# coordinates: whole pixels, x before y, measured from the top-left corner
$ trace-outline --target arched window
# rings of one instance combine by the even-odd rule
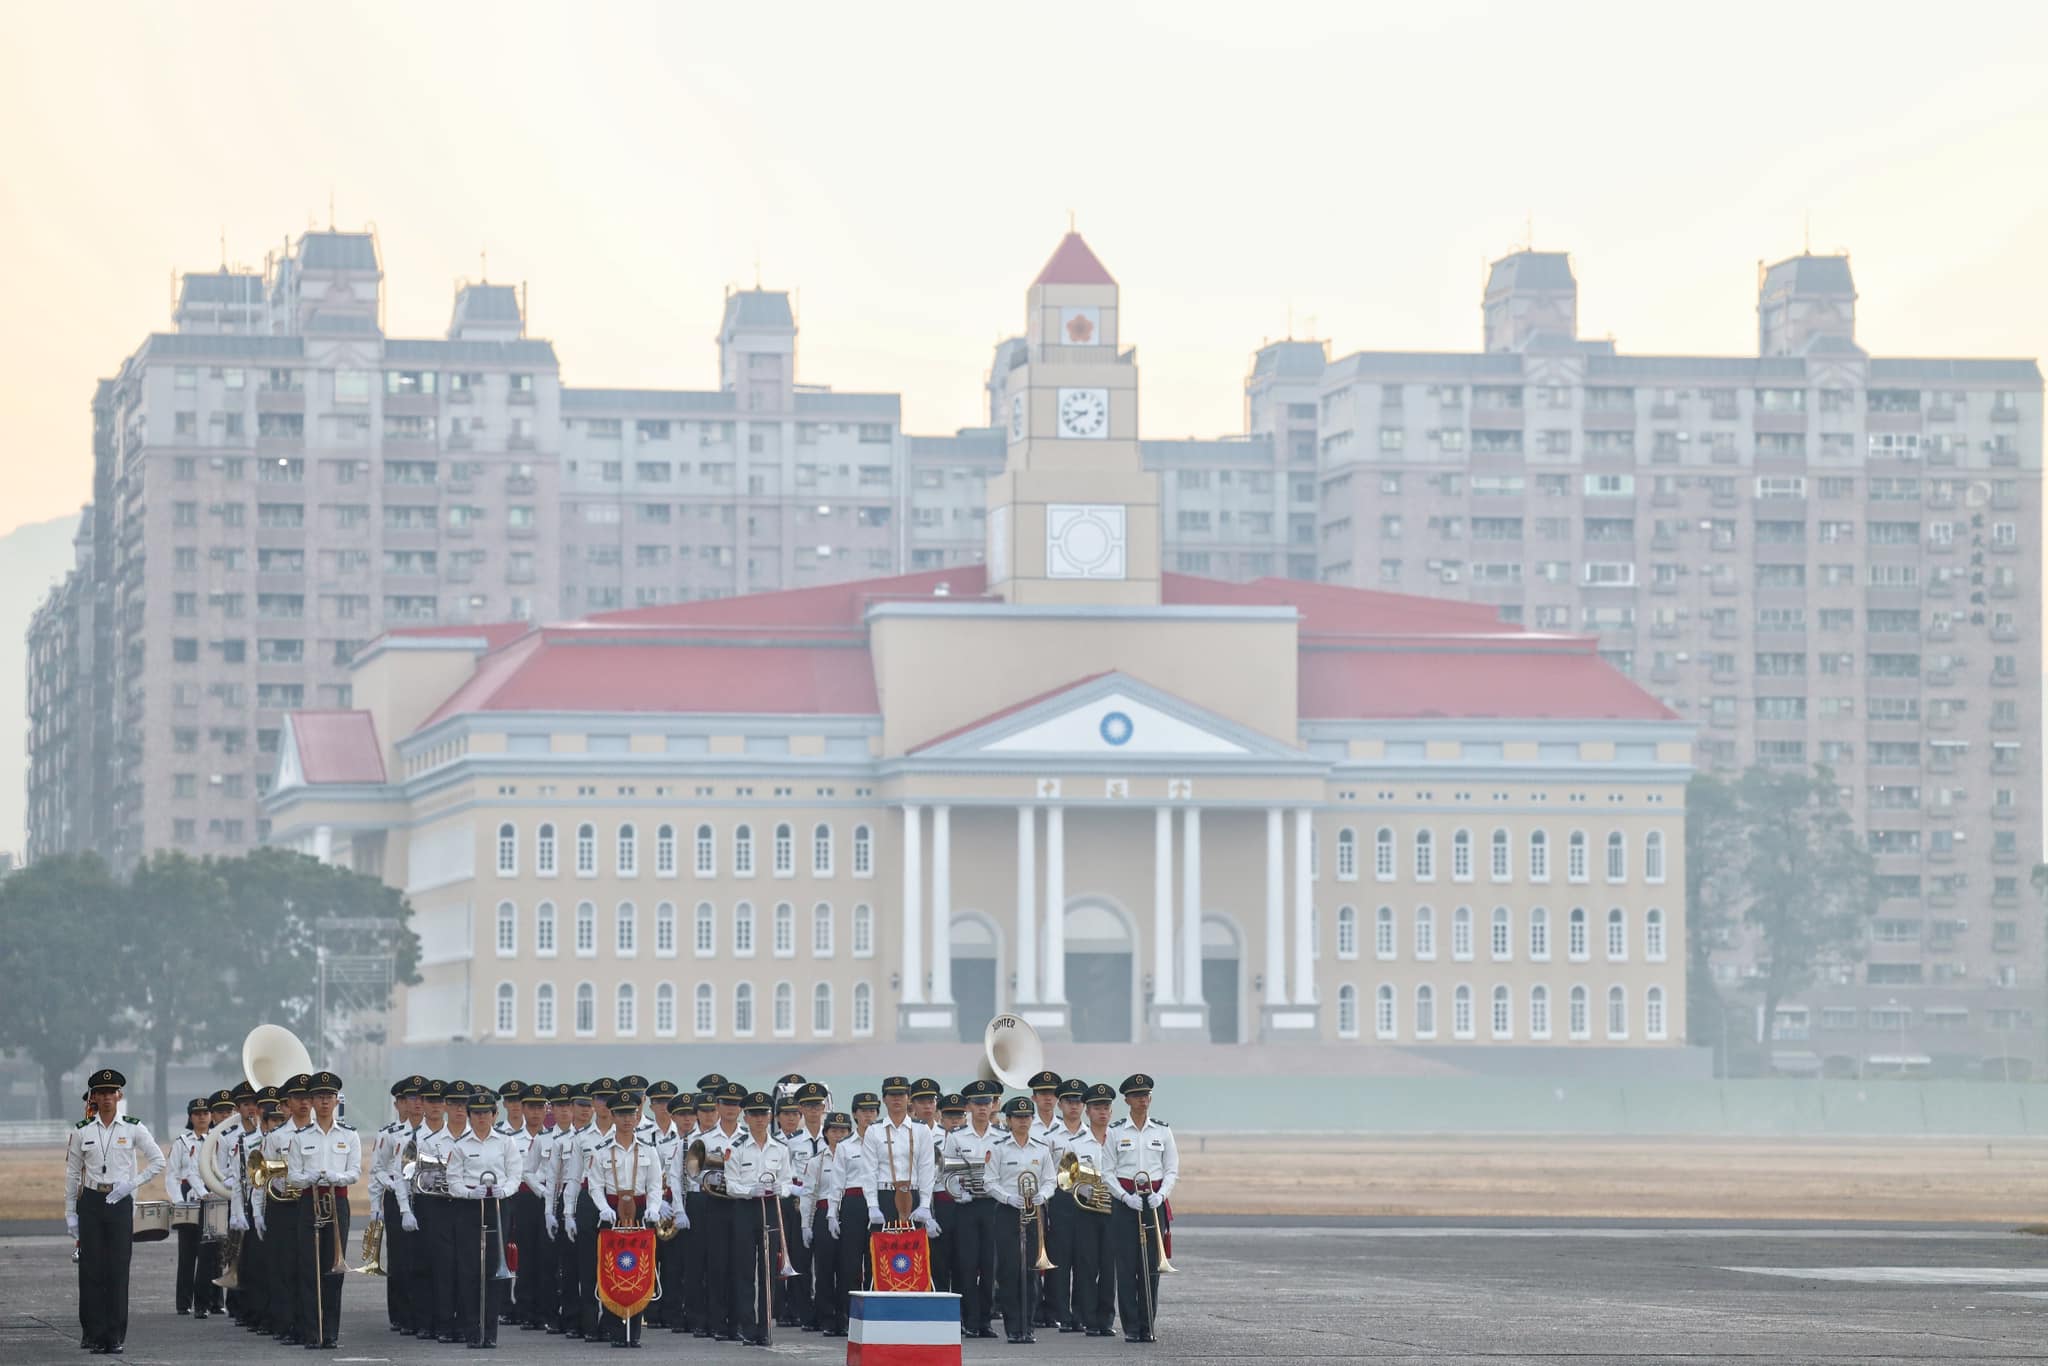
[[[1589,933],[1587,913],[1583,907],[1573,907],[1568,916],[1568,957],[1574,961],[1585,961],[1589,955]]]
[[[670,958],[675,957],[677,949],[676,909],[672,902],[660,902],[656,909],[655,932],[655,950],[657,957]]]
[[[513,957],[517,950],[517,913],[515,905],[510,900],[498,903],[495,915],[495,946],[498,957]]]
[[[772,916],[772,952],[775,957],[782,958],[795,956],[795,930],[793,905],[787,902],[776,904]]]
[[[1392,881],[1396,875],[1396,843],[1394,833],[1391,828],[1381,827],[1375,833],[1375,878],[1381,881]]]
[[[553,1037],[556,1032],[556,1006],[555,989],[552,983],[542,983],[537,986],[535,994],[534,1031],[537,1037]]]
[[[575,917],[575,954],[580,957],[594,956],[596,939],[596,911],[594,903],[586,901],[578,904]]]
[[[1548,932],[1548,913],[1546,908],[1537,907],[1530,910],[1529,933],[1529,955],[1533,961],[1548,961],[1550,956]]]
[[[1626,960],[1627,950],[1624,912],[1619,908],[1613,908],[1607,913],[1606,924],[1606,956],[1611,961]]]
[[[1548,858],[1548,842],[1546,832],[1540,829],[1530,833],[1528,849],[1528,876],[1531,881],[1541,883],[1548,882],[1550,878]]]
[[[1357,915],[1355,907],[1347,905],[1339,908],[1337,919],[1337,951],[1339,959],[1356,959],[1358,952]]]
[[[1548,989],[1538,984],[1530,989],[1530,1034],[1533,1039],[1546,1039],[1550,1038],[1549,1004]]]
[[[1569,1036],[1574,1039],[1584,1039],[1590,1037],[1588,997],[1586,988],[1582,985],[1572,987],[1569,997],[1569,1017],[1568,1022]]]
[[[675,826],[665,823],[657,827],[655,854],[655,874],[661,877],[673,877],[676,872],[676,839]]]
[[[1572,831],[1568,838],[1567,876],[1569,881],[1577,883],[1588,881],[1588,852],[1586,835],[1581,831]]]
[[[778,1036],[786,1036],[794,1034],[794,989],[791,983],[785,981],[777,983],[773,990],[771,1023],[773,1033]]]
[[[698,1037],[709,1037],[715,1033],[715,994],[711,983],[698,983],[694,990],[693,1013],[693,1034]]]
[[[1473,876],[1473,860],[1472,837],[1469,830],[1460,829],[1454,832],[1452,847],[1452,878],[1457,881],[1470,881]]]
[[[543,901],[536,907],[535,946],[537,957],[554,957],[557,952],[557,934],[556,909],[553,903]]]
[[[579,825],[577,832],[575,854],[577,875],[585,877],[596,876],[596,846],[594,825],[587,823]]]
[[[715,909],[709,901],[698,903],[694,911],[693,928],[693,952],[696,957],[710,957],[715,955],[716,934]]]
[[[1663,1040],[1666,1036],[1664,989],[1654,986],[1647,989],[1645,997],[1645,1011],[1646,1037],[1655,1040]]]
[[[1470,960],[1473,956],[1473,918],[1470,906],[1460,906],[1454,909],[1452,925],[1452,953],[1455,960]]]
[[[733,932],[734,955],[742,957],[752,957],[755,951],[755,926],[754,911],[751,904],[743,901],[735,906]]]
[[[1338,832],[1336,860],[1337,876],[1339,880],[1355,880],[1357,875],[1356,834],[1354,830],[1347,827]]]
[[[829,903],[819,902],[814,906],[812,922],[813,957],[818,958],[829,958],[835,955],[835,943],[833,910]]]
[[[788,823],[780,823],[775,828],[773,838],[773,872],[776,877],[794,876],[793,830]]]
[[[873,916],[871,908],[865,904],[857,904],[853,910],[852,927],[852,955],[856,958],[872,958],[874,951]]]
[[[1493,987],[1491,1001],[1491,1036],[1496,1039],[1512,1039],[1511,993],[1508,987],[1503,984]]]
[[[1434,849],[1432,832],[1426,828],[1415,832],[1413,847],[1414,878],[1418,881],[1434,881]]]
[[[616,872],[621,877],[637,876],[637,836],[636,827],[630,823],[619,825],[616,836]]]
[[[557,875],[557,843],[556,828],[552,822],[544,822],[537,828],[536,847],[536,872],[538,876],[551,877]]]
[[[637,955],[637,909],[631,901],[621,901],[615,909],[615,954],[620,957],[631,957]]]
[[[512,1038],[516,1032],[516,989],[511,982],[501,982],[496,986],[494,1032],[500,1038]]]
[[[827,982],[819,982],[813,988],[813,1004],[812,1032],[814,1036],[829,1037],[834,1033],[834,1006],[832,985]]]
[[[1511,878],[1512,868],[1511,837],[1506,829],[1496,829],[1491,836],[1490,875],[1495,882],[1505,882]]]
[[[1426,984],[1417,986],[1415,994],[1415,1037],[1420,1039],[1435,1038],[1433,987]]]
[[[1645,837],[1644,862],[1644,877],[1648,883],[1661,883],[1665,881],[1665,846],[1662,832],[1652,830]]]
[[[1509,961],[1512,956],[1512,936],[1511,913],[1505,906],[1497,906],[1492,911],[1490,946],[1493,961]]]
[[[1659,962],[1665,961],[1667,955],[1664,913],[1660,909],[1652,908],[1646,912],[1645,933],[1645,956],[1648,961]]]
[[[1471,987],[1461,984],[1454,989],[1454,1011],[1453,1024],[1454,1036],[1458,1038],[1471,1038],[1474,1034],[1473,1003]]]
[[[831,825],[824,823],[814,825],[812,840],[812,873],[814,877],[829,877],[833,875],[834,848]]]
[[[673,1037],[677,1032],[676,1009],[676,991],[673,983],[664,981],[657,985],[655,1000],[655,1034],[661,1037]]]
[[[852,1033],[857,1036],[867,1036],[873,1033],[872,989],[868,983],[862,982],[854,986],[852,1010]]]
[[[1625,881],[1627,868],[1627,848],[1625,836],[1619,830],[1608,834],[1606,845],[1606,863],[1605,876],[1608,883],[1619,883]]]
[[[750,877],[754,875],[754,849],[751,825],[741,824],[735,827],[733,838],[733,872],[735,876]]]
[[[751,1036],[754,1032],[754,996],[752,983],[742,982],[734,987],[733,1010],[734,1034],[743,1037]]]
[[[1356,1038],[1359,1034],[1357,988],[1349,983],[1339,987],[1337,1003],[1337,1026],[1339,1038]]]
[[[1619,985],[1609,987],[1607,998],[1607,1037],[1611,1039],[1624,1039],[1628,1037],[1628,1022],[1625,989]]]
[[[1396,1001],[1394,988],[1389,984],[1381,984],[1376,990],[1376,1036],[1381,1039],[1393,1039],[1397,1032]]]
[[[615,995],[615,1033],[622,1037],[633,1036],[637,1031],[637,1001],[635,989],[631,982],[618,984]]]
[[[699,877],[713,877],[716,871],[715,838],[713,827],[707,823],[700,823],[696,828],[694,839],[694,872]]]
[[[872,832],[866,824],[855,825],[853,833],[852,871],[855,877],[867,877],[873,874],[873,861]]]
[[[510,821],[498,825],[496,851],[497,874],[501,876],[512,876],[518,873],[518,844],[516,828]]]
[[[590,1036],[595,1034],[595,988],[591,982],[578,983],[575,995],[575,1033],[580,1036]]]
[[[1375,947],[1376,957],[1381,960],[1391,960],[1396,956],[1397,934],[1394,910],[1389,906],[1380,906],[1375,913]]]
[[[1414,936],[1416,958],[1420,960],[1433,960],[1435,956],[1434,921],[1433,909],[1427,906],[1416,908]]]

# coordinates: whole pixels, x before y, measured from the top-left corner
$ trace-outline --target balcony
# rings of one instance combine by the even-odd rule
[[[508,495],[533,495],[537,490],[537,482],[532,476],[512,475],[505,479],[505,490]]]
[[[1784,411],[1759,410],[1754,415],[1754,431],[1760,434],[1783,434],[1806,433],[1809,423],[1808,415],[1804,410]]]
[[[2009,424],[2018,422],[2020,414],[2017,406],[2004,408],[1994,408],[1989,415],[1989,420],[1995,423]]]
[[[1678,638],[1681,633],[1681,627],[1675,622],[1653,622],[1650,627],[1650,634],[1652,638],[1661,639],[1671,639]]]

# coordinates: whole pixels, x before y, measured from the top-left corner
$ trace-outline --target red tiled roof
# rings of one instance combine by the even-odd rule
[[[1081,677],[1000,708],[911,747],[908,752],[916,753],[933,747],[957,736],[983,727],[1058,695],[1083,686],[1107,675],[1112,671],[1104,670]]]
[[[290,720],[300,771],[307,784],[383,784],[386,780],[385,766],[373,719],[368,711],[303,711],[291,713]]]
[[[1069,232],[1061,241],[1035,280],[1035,285],[1058,284],[1115,284],[1113,278],[1077,232]]]
[[[532,631],[533,624],[525,622],[496,622],[467,624],[442,624],[431,626],[390,628],[385,632],[386,636],[411,639],[443,638],[451,640],[484,639],[487,649],[495,649]]]
[[[986,593],[985,568],[976,565],[806,588],[602,613],[589,618],[590,623],[679,626],[742,626],[756,628],[827,627],[861,627],[870,604],[889,600],[942,600],[935,590],[944,585],[949,599],[979,599]]]
[[[1269,577],[1241,584],[1165,572],[1162,576],[1162,601],[1169,605],[1292,606],[1301,614],[1303,635],[1468,632],[1499,634],[1517,632],[1520,628],[1501,623],[1496,609],[1488,605]]]
[[[1657,721],[1674,719],[1676,714],[1600,658],[1591,639],[1533,636],[1431,641],[1420,639],[1369,646],[1302,648],[1298,684],[1299,714],[1303,720],[1464,718]]]

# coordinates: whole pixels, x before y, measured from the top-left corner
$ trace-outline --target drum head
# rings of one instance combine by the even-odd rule
[[[158,1241],[168,1237],[171,1229],[172,1212],[170,1203],[166,1201],[137,1201],[134,1205],[132,1240],[136,1242]]]

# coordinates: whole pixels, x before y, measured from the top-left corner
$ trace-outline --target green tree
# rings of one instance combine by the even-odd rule
[[[0,881],[0,1037],[0,1050],[23,1052],[41,1071],[48,1116],[74,1117],[79,1109],[62,1079],[115,1029],[123,996],[110,969],[109,948],[119,942],[116,917],[122,889],[96,854],[48,857]]]
[[[246,943],[227,915],[226,887],[213,860],[198,860],[176,851],[159,851],[134,868],[127,888],[121,939],[125,1002],[135,1043],[149,1054],[152,1068],[148,1119],[157,1132],[167,1132],[170,1113],[167,1077],[169,1063],[201,1052],[221,1008],[223,985],[239,965]]]
[[[1745,899],[1743,891],[1744,856],[1743,815],[1735,785],[1708,774],[1697,774],[1688,784],[1686,815],[1686,913],[1688,969],[1688,1038],[1697,1043],[1713,1040],[1717,1050],[1726,1036],[1722,1022],[1728,1004],[1722,999],[1711,970],[1711,958],[1740,919]]]

